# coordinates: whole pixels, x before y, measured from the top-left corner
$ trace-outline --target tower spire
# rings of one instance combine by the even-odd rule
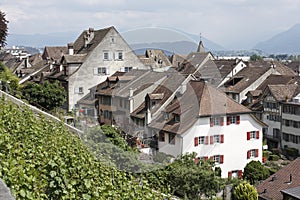
[[[202,35],[200,32],[199,37],[200,35],[200,40],[198,45],[197,52],[201,53],[205,53],[205,51],[202,41]]]

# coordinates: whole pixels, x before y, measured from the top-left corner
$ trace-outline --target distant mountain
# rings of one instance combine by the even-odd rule
[[[60,33],[38,34],[31,35],[19,34],[9,34],[7,38],[7,47],[16,46],[28,46],[38,48],[43,48],[46,46],[66,46],[70,42],[74,41],[79,36],[80,32],[76,33],[72,32],[58,32]],[[184,54],[188,53],[192,51],[196,51],[199,40],[199,36],[187,33],[181,32],[186,35],[191,39],[188,41],[162,42],[154,42],[150,44],[146,43],[131,44],[132,48],[136,49],[141,48],[149,47],[153,48],[157,48],[177,53]],[[225,50],[225,48],[207,39],[202,37],[202,39],[205,49],[209,51]]]
[[[61,32],[59,33],[39,34],[30,35],[20,34],[9,34],[7,38],[7,45],[8,47],[15,46],[28,46],[38,48],[42,48],[46,46],[66,46],[68,42],[73,42],[77,37],[80,33],[66,32]]]
[[[278,34],[273,37],[270,39],[259,43],[253,48],[262,50],[271,54],[285,53],[288,54],[299,54],[300,52],[300,24],[297,24],[293,26],[293,27],[286,31]]]
[[[165,52],[181,54],[187,54],[191,52],[195,52],[197,50],[198,44],[194,42],[188,41],[177,41],[173,42],[162,42],[144,43],[130,44],[131,48],[138,54],[143,54],[145,49],[150,48],[161,49],[165,51]],[[219,45],[216,44],[207,40],[205,41],[207,42],[203,41],[203,42],[205,50],[208,51],[224,50],[224,48]]]

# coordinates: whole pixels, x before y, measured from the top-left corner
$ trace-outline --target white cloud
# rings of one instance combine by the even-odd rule
[[[202,33],[205,37],[214,41],[224,46],[239,48],[249,48],[253,46],[258,42],[289,28],[295,24],[300,22],[300,1],[288,0],[253,0],[249,1],[245,0],[212,0],[208,1],[190,0],[186,1],[178,0],[166,0],[162,1],[146,0],[142,1],[138,0],[72,0],[28,0],[24,1],[14,0],[2,0],[0,6],[0,10],[5,12],[9,21],[9,33],[29,34],[71,31],[80,33],[84,29],[91,27],[100,28],[113,25],[119,30],[124,30],[133,29],[139,27],[155,26],[162,27],[173,27],[177,29],[195,34]]]

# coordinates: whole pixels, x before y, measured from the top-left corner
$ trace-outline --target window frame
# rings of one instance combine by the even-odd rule
[[[103,54],[103,59],[104,61],[108,61],[109,59],[109,52],[108,51],[104,51]]]
[[[176,134],[172,133],[168,133],[169,144],[175,145]]]

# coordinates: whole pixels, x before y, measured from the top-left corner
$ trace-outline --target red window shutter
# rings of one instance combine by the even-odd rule
[[[223,134],[221,135],[220,136],[221,143],[224,143],[224,135]]]
[[[230,170],[228,173],[228,178],[231,178],[232,176],[232,172]]]
[[[210,136],[210,144],[213,144],[214,142],[214,137],[212,136]]]
[[[258,153],[260,153],[258,151],[260,150],[256,149],[255,150],[255,157],[258,157]]]
[[[250,140],[250,132],[247,132],[247,140]]]
[[[224,162],[224,155],[220,155],[220,164],[223,164]]]
[[[204,159],[206,162],[208,160],[208,156],[205,156]]]
[[[194,140],[194,146],[198,146],[198,141],[199,141],[198,137],[195,137]]]
[[[212,122],[214,122],[212,116],[210,119],[210,127],[213,127],[214,123]]]
[[[224,118],[222,117],[220,117],[220,125],[223,126],[224,126]]]
[[[207,140],[209,140],[208,136],[205,136],[205,143],[206,145],[210,142]]]
[[[256,139],[259,139],[259,131],[256,131]]]
[[[194,161],[196,165],[199,161],[199,158],[197,156],[194,160]]]
[[[238,174],[239,179],[242,179],[243,173],[241,169],[240,171],[239,169]]]
[[[236,116],[236,124],[240,124],[240,116]]]
[[[250,151],[251,150],[247,151],[247,159],[251,158],[250,157]]]
[[[227,125],[230,125],[230,117],[228,115],[227,120]]]

